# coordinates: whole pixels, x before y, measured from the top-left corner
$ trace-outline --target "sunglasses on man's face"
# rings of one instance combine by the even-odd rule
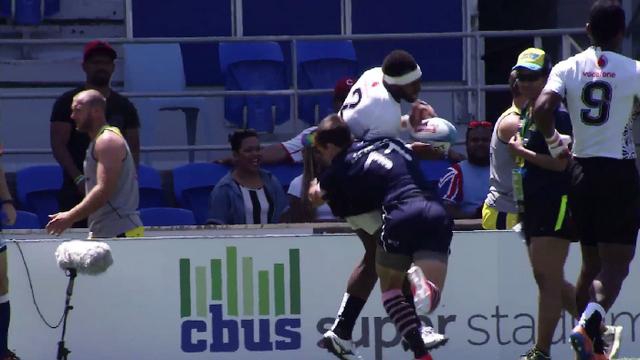
[[[517,80],[523,82],[533,82],[538,80],[542,78],[544,74],[540,73],[525,73],[521,74],[517,74]]]

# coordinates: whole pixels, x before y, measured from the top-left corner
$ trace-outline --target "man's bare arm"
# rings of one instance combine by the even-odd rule
[[[126,149],[124,139],[117,135],[107,132],[98,138],[94,150],[94,154],[97,160],[96,186],[88,193],[81,203],[69,211],[69,216],[74,222],[86,218],[91,214],[106,204],[116,189],[123,165],[123,160],[126,155]]]

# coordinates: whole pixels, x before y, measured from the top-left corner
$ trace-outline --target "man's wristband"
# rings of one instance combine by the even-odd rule
[[[73,181],[75,185],[78,185],[85,180],[85,176],[82,174],[80,175],[78,175]]]
[[[0,203],[2,205],[6,204],[10,204],[14,205],[14,203],[13,199],[3,199],[5,200],[1,200]]]

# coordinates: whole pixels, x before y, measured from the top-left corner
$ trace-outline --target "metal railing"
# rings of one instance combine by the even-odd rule
[[[570,35],[583,35],[586,31],[582,28],[564,28],[558,29],[495,31],[444,32],[440,33],[367,34],[333,35],[267,36],[223,37],[217,36],[157,38],[106,38],[102,39],[114,44],[184,43],[246,42],[251,41],[267,41],[290,42],[292,88],[285,90],[238,91],[220,90],[189,90],[177,92],[121,92],[126,96],[132,98],[211,97],[259,95],[275,96],[289,95],[292,99],[292,119],[298,122],[298,96],[331,93],[334,89],[298,89],[297,52],[296,42],[302,40],[350,40],[357,41],[396,40],[461,39],[473,42],[475,53],[473,57],[466,53],[467,47],[463,45],[463,77],[465,85],[427,85],[422,88],[426,92],[456,92],[463,91],[475,95],[474,116],[483,115],[484,105],[480,100],[486,92],[508,90],[508,85],[485,85],[483,79],[484,65],[480,55],[483,51],[482,45],[485,38],[533,38],[535,44],[540,44],[543,37],[561,37],[563,58],[569,55],[573,46],[577,48],[577,44]],[[0,39],[0,46],[7,45],[35,46],[42,45],[84,45],[87,39]],[[190,146],[163,146],[141,147],[142,152],[208,151],[228,149],[228,146],[212,145],[192,145]],[[0,99],[47,99],[56,98],[60,95],[49,92],[30,92],[28,93],[0,93]],[[51,153],[50,149],[24,149],[5,149],[4,154],[46,154]]]

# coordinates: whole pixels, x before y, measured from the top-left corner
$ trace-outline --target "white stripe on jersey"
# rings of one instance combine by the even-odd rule
[[[634,60],[614,52],[602,51],[598,48],[592,47],[554,66],[544,89],[553,91],[565,97],[572,122],[574,139],[573,154],[578,157],[605,157],[619,159],[636,158],[634,142],[631,136],[633,106],[636,98],[640,97],[640,62]]]
[[[269,203],[266,197],[264,187],[257,189],[249,188],[239,185],[241,191],[244,203],[245,215],[245,220],[246,224],[267,224],[268,222]]]

